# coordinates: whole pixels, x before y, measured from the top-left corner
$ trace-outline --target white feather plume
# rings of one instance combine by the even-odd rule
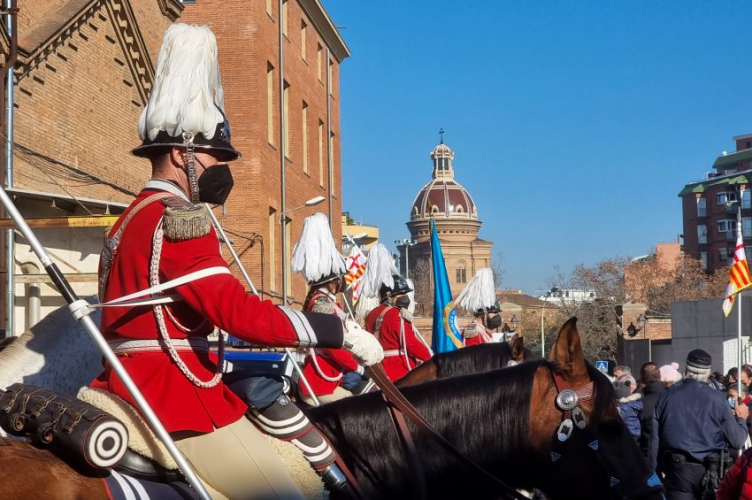
[[[355,309],[355,318],[358,323],[365,329],[365,325],[366,319],[369,313],[377,307],[378,307],[380,302],[378,297],[366,297],[361,293],[360,297],[356,304]]]
[[[294,248],[291,265],[293,273],[302,273],[307,282],[312,283],[335,273],[344,274],[346,270],[345,261],[338,249],[332,237],[327,216],[322,213],[317,213],[306,218],[301,236]]]
[[[148,136],[149,140],[154,140],[160,131],[164,130],[172,137],[178,137],[185,131],[195,134],[202,133],[208,140],[213,137],[218,124],[224,121],[223,91],[218,62],[216,37],[209,27],[178,23],[169,27],[165,33],[162,46],[159,53],[153,88],[148,102],[139,119],[139,134],[142,140]]]
[[[413,315],[415,311],[415,286],[413,280],[408,278],[406,281],[409,286],[411,291],[406,294],[410,299],[410,304],[408,307],[408,312]]]
[[[388,287],[394,287],[394,281],[392,275],[399,274],[394,263],[391,252],[382,244],[378,244],[369,249],[365,273],[363,280],[363,286],[362,295],[366,297],[378,297],[381,286],[385,284]]]
[[[483,268],[478,270],[466,287],[459,295],[454,302],[467,311],[472,312],[489,307],[493,306],[496,301],[493,273],[490,268]]]

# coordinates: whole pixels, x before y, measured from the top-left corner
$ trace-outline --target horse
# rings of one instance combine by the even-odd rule
[[[634,441],[619,417],[613,401],[613,389],[608,379],[585,361],[574,319],[563,326],[552,352],[551,360],[526,363],[500,370],[433,381],[404,389],[404,393],[434,427],[467,456],[513,488],[540,488],[550,499],[587,498],[633,498],[658,499],[662,497],[660,481],[647,467]],[[325,405],[308,411],[310,418],[334,445],[363,487],[366,498],[411,498],[416,481],[401,451],[400,439],[394,431],[384,401],[378,393],[372,393]],[[32,444],[0,442],[0,489],[5,497],[21,498],[37,496],[38,491],[70,491],[69,484],[79,480],[77,498],[108,498],[103,483],[95,475],[83,479],[54,456],[48,455],[47,460],[57,463],[43,467],[25,467],[21,485],[14,468],[22,456],[32,454]],[[429,498],[447,499],[470,495],[478,500],[504,497],[498,488],[451,459],[434,441],[412,429],[416,445],[423,459]],[[584,397],[579,402],[586,424],[584,429],[576,428],[565,442],[556,440],[564,418],[555,401],[558,392],[553,373],[574,389],[591,388],[592,398]],[[349,490],[331,492],[332,499],[351,498]],[[51,472],[66,470],[64,475]],[[11,486],[27,489],[10,490]]]
[[[461,375],[484,372],[509,366],[539,358],[529,349],[524,347],[523,337],[517,337],[508,342],[496,342],[469,346],[458,350],[435,354],[431,359],[423,363],[395,382],[395,386],[402,388],[411,386],[430,381]]]

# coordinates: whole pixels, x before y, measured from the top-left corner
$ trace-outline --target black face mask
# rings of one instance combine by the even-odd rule
[[[401,309],[406,309],[410,306],[411,302],[410,298],[407,296],[401,296],[395,300],[395,306]]]
[[[220,205],[224,204],[234,185],[234,181],[228,164],[217,164],[205,170],[198,178],[199,200],[204,203],[208,203]]]
[[[501,326],[502,322],[502,320],[501,316],[496,315],[498,316],[491,317],[487,319],[487,328],[490,329],[495,329]]]

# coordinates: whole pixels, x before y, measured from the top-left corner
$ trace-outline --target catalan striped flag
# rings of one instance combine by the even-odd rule
[[[345,274],[344,279],[347,286],[351,288],[353,294],[352,299],[353,305],[358,301],[360,293],[362,279],[365,272],[367,259],[365,255],[357,245],[354,245],[346,261],[347,274]]]
[[[725,295],[726,297],[723,303],[723,311],[726,317],[729,315],[733,307],[735,299],[735,295],[739,292],[751,286],[752,284],[748,262],[746,256],[741,228],[737,230],[737,242],[733,258],[734,262],[730,269],[730,275]]]

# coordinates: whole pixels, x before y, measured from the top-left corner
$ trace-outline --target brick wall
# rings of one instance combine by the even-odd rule
[[[217,36],[227,112],[232,128],[234,146],[244,155],[232,166],[236,184],[221,218],[247,271],[265,297],[279,299],[282,291],[282,227],[278,222],[282,211],[280,162],[279,69],[278,1],[273,0],[271,14],[266,11],[266,2],[251,2],[235,0],[203,0],[186,7],[182,17],[183,22],[208,24]],[[333,144],[333,184],[329,186],[326,131],[327,115],[326,66],[318,77],[317,46],[327,48],[324,41],[296,0],[288,0],[287,34],[284,39],[284,79],[290,86],[288,99],[290,138],[286,168],[286,210],[304,205],[305,201],[320,195],[327,197],[326,201],[313,208],[306,207],[288,214],[291,220],[288,255],[301,235],[303,218],[318,211],[323,212],[333,221],[334,241],[341,241],[341,185],[338,62],[333,56],[331,111],[331,129],[335,137]],[[272,144],[268,139],[267,112],[267,66],[274,66],[273,105],[274,131]],[[302,102],[307,102],[308,173],[303,172]],[[293,276],[291,284],[291,296],[295,303],[302,303],[307,288],[301,276]],[[324,123],[323,158],[323,186],[319,185],[318,122]],[[301,29],[303,21],[306,25],[306,60],[302,53]],[[276,222],[273,232],[270,226],[270,210],[274,210]],[[332,213],[329,213],[328,198],[331,191],[334,195]],[[271,274],[272,258],[276,272]]]

